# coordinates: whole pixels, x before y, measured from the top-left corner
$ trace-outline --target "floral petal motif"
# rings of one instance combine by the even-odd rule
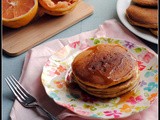
[[[143,87],[145,85],[147,85],[147,81],[146,83],[143,79],[140,83],[140,86]]]
[[[129,98],[130,99],[126,101],[129,102],[134,105],[135,104],[137,103],[134,97],[133,96]]]
[[[142,96],[138,96],[134,99],[136,99],[136,102],[140,102],[144,99],[143,98]]]
[[[134,105],[142,101],[143,99],[143,97],[141,96],[133,97],[133,96],[129,98],[130,99],[126,101],[129,102]]]
[[[154,73],[149,71],[147,71],[144,76],[147,78],[154,75]]]
[[[152,93],[147,99],[152,103],[156,98],[157,97],[157,93]]]
[[[134,48],[134,44],[132,42],[126,41],[125,42],[125,46],[129,48],[129,49]]]
[[[158,82],[158,74],[156,74],[155,77],[155,82]]]
[[[106,116],[112,116],[113,115],[112,111],[106,111],[104,112]]]
[[[58,87],[56,88],[60,88],[60,89],[64,87],[65,83],[64,81],[56,81],[55,79],[54,84]]]
[[[54,74],[59,75],[60,75],[60,72],[56,70],[54,73]]]
[[[154,82],[150,82],[148,85],[148,87],[145,87],[144,90],[147,90],[149,92],[153,90],[153,89],[158,87],[158,85]]]
[[[68,45],[72,48],[76,48],[78,44],[79,46],[80,42],[81,41],[78,41],[74,42]]]
[[[125,104],[121,107],[123,108],[119,108],[122,109],[119,111],[123,112],[127,112],[125,113],[130,112],[131,112],[131,106],[127,105],[129,104]]]
[[[144,55],[143,60],[144,62],[149,63],[150,61],[154,56],[151,52],[148,52]]]
[[[66,71],[66,68],[60,65],[57,69],[59,72],[63,72]]]
[[[139,70],[141,71],[146,68],[146,66],[142,64],[144,63],[141,61],[137,61],[138,63]]]
[[[104,111],[104,114],[107,116],[114,116],[114,118],[119,118],[122,113],[121,113],[116,110],[112,111]]]
[[[51,91],[50,95],[53,99],[57,100],[57,101],[61,99],[61,98],[58,97],[56,93],[52,92]]]

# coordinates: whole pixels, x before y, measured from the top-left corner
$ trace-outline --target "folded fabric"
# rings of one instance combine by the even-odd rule
[[[130,41],[139,44],[144,45],[140,40],[117,21],[113,19],[114,20],[108,20],[106,21],[97,29],[79,34],[69,38],[61,39],[54,40],[40,45],[28,51],[27,55],[26,55],[20,79],[21,84],[34,96],[43,107],[55,116],[62,120],[85,120],[84,118],[80,118],[79,116],[64,108],[56,104],[52,99],[48,97],[41,82],[41,75],[44,64],[45,64],[49,57],[62,48],[66,45],[73,42],[73,41],[77,39],[81,40],[85,40],[86,38],[102,36],[107,36],[112,38],[116,38]],[[48,118],[45,115],[40,112],[37,112],[37,109],[31,109],[25,108],[18,103],[16,99],[11,110],[10,116],[12,120],[45,120]],[[136,114],[131,116],[127,118],[119,119],[122,120],[157,120],[158,118],[157,101],[155,101],[152,106],[148,109]],[[151,52],[155,54],[152,50],[150,49]]]

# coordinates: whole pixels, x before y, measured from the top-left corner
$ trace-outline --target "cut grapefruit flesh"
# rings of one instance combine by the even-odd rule
[[[33,19],[37,12],[38,8],[38,0],[3,0],[2,3],[2,17],[3,25],[11,28],[18,28],[26,25]]]
[[[68,10],[64,11],[51,11],[47,10],[41,6],[39,6],[39,10],[38,14],[41,16],[43,16],[45,13],[53,16],[60,16],[70,13],[74,8],[74,7]]]
[[[51,12],[51,11],[56,12],[63,12],[68,11],[76,6],[79,1],[80,0],[39,0],[40,5],[47,10]]]

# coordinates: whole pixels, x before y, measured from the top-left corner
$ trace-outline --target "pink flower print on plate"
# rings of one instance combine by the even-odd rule
[[[150,61],[154,56],[151,52],[147,52],[142,59],[143,59],[144,62],[149,63]]]
[[[52,68],[49,72],[49,76],[54,76],[56,74],[57,76],[57,73],[54,72],[56,72],[55,68]]]
[[[129,98],[130,99],[126,101],[134,105],[134,104],[138,104],[137,103],[142,101],[143,100],[142,96],[133,97],[133,96]]]
[[[66,69],[66,68],[60,65],[55,71],[55,68],[52,69],[49,74],[51,75],[49,76],[57,75],[61,75],[59,74],[67,70]]]
[[[141,61],[137,61],[139,70],[141,71],[146,68],[146,66],[142,64],[144,63]]]
[[[74,42],[68,45],[72,48],[76,48],[78,44],[79,46],[80,42],[81,41],[78,41]]]
[[[58,88],[60,89],[64,87],[65,83],[64,81],[54,81],[54,83],[57,87]]]
[[[112,111],[104,111],[104,114],[107,116],[114,116],[114,118],[119,118],[122,113],[121,113],[116,110]]]

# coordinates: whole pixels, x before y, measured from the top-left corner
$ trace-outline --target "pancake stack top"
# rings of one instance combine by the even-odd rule
[[[150,30],[152,34],[153,33],[156,36],[158,36],[158,0],[132,0],[132,4],[127,8],[126,13],[127,20],[128,20],[130,24],[144,28]]]
[[[127,49],[122,46],[115,44],[98,44],[100,45],[93,46],[77,55],[72,63],[72,74],[74,77],[75,82],[85,91],[90,94],[98,97],[105,98],[109,98],[116,97],[125,93],[133,89],[138,83],[139,74],[137,61],[136,60],[133,56]]]

